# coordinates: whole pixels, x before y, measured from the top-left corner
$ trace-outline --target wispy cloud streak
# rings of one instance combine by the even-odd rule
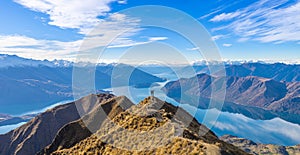
[[[237,10],[234,12],[224,13],[217,15],[210,19],[211,22],[224,22],[224,26],[217,27],[213,29],[213,31],[228,30],[239,36],[241,38],[245,38],[255,40],[262,42],[270,42],[279,43],[291,41],[296,41],[297,43],[300,39],[300,22],[300,1],[291,4],[286,0],[273,1],[269,0],[261,0],[247,7]]]

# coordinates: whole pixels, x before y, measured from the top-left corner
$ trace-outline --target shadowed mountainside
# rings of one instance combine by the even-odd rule
[[[41,114],[22,126],[4,135],[0,135],[0,154],[19,154],[23,155],[32,154],[89,154],[160,154],[181,154],[185,153],[196,154],[211,154],[240,155],[249,153],[252,154],[276,154],[280,155],[297,154],[300,152],[300,146],[281,146],[265,144],[258,144],[246,139],[236,137],[227,135],[219,138],[211,131],[201,124],[184,110],[173,105],[153,97],[149,97],[142,101],[138,105],[134,105],[130,100],[123,96],[118,97],[108,94],[101,94],[97,95],[90,95],[74,102],[58,106]],[[80,118],[75,106],[84,108],[87,114]]]
[[[124,81],[121,76],[125,73],[114,72],[113,77],[112,74],[114,69],[122,70],[124,72],[133,71],[128,82],[130,83],[117,83],[117,85],[127,85],[139,87],[149,87],[152,83],[164,81],[164,79],[154,76],[129,65],[119,64],[89,64],[81,66],[79,65],[73,67],[71,62],[67,65],[55,65],[56,62],[52,62],[35,60],[25,59],[20,57],[7,55],[1,57],[0,53],[0,61],[4,64],[0,64],[0,80],[1,82],[0,89],[6,91],[1,91],[0,96],[0,104],[1,106],[0,113],[14,115],[18,115],[43,108],[63,100],[72,100],[74,91],[72,91],[72,87],[73,69],[76,68],[79,72],[81,68],[84,74],[89,71],[92,73],[95,72],[95,75],[90,75],[96,79],[94,79],[95,83],[95,88],[98,93],[103,89],[111,87],[112,80],[117,81]],[[14,96],[18,93],[18,97]]]
[[[216,135],[204,126],[200,124],[184,110],[162,101],[156,98],[148,97],[137,105],[133,105],[126,97],[117,97],[110,100],[103,104],[115,110],[108,111],[103,108],[109,119],[101,120],[97,120],[97,124],[95,129],[95,123],[85,123],[88,127],[96,132],[85,139],[79,135],[82,140],[75,143],[74,138],[69,135],[72,133],[76,133],[80,131],[85,131],[86,129],[82,122],[93,122],[94,119],[99,119],[101,110],[97,108],[84,117],[87,117],[71,123],[60,130],[52,144],[51,144],[39,153],[40,154],[99,154],[179,154],[186,153],[203,154],[207,153],[220,154],[247,154],[231,145],[219,140]],[[98,114],[98,117],[93,117]]]
[[[244,63],[246,64],[238,65],[231,65],[227,67],[226,68],[226,72],[228,76],[237,76],[241,77],[252,76],[256,76],[273,79],[277,81],[282,81],[293,82],[300,81],[300,65],[289,65],[281,63],[270,64],[252,63]]]
[[[15,154],[19,155],[44,154],[81,154],[85,153],[100,154],[125,154],[154,154],[178,154],[187,153],[204,154],[208,153],[219,154],[246,154],[246,153],[232,145],[219,140],[215,134],[204,126],[200,124],[187,112],[182,109],[153,97],[148,97],[136,106],[130,100],[123,96],[117,97],[107,94],[101,94],[97,95],[90,95],[74,102],[58,106],[45,112],[40,114],[27,123],[16,129],[4,135],[0,135],[0,154],[10,155]],[[86,114],[81,119],[76,109],[85,110]]]
[[[18,128],[7,133],[3,135],[0,135],[0,154],[11,155],[9,154],[24,155],[30,155],[36,153],[51,143],[59,130],[61,128],[65,125],[80,118],[75,104],[81,105],[85,107],[91,107],[88,109],[92,109],[95,106],[108,99],[113,97],[113,95],[108,94],[102,94],[100,95],[90,95],[83,98],[75,102],[70,103],[58,106],[52,109],[50,109],[45,112],[40,114],[27,123]]]
[[[59,130],[55,138],[52,143],[40,152],[39,154],[49,154],[59,149],[68,148],[75,145],[75,144],[84,139],[92,135],[92,132],[96,132],[100,127],[103,122],[107,117],[110,119],[114,118],[116,115],[134,105],[130,100],[123,96],[119,97],[115,97],[97,106],[89,113],[82,118],[73,122],[69,123]]]
[[[231,64],[227,64],[225,63],[224,65],[227,77],[228,76],[244,77],[251,76],[255,76],[272,79],[277,81],[281,81],[294,82],[300,81],[300,65],[298,64],[293,65],[291,64],[276,63],[272,64],[260,63],[247,63]],[[199,74],[203,73],[210,74],[210,70],[206,64],[195,64],[192,66],[196,73]],[[188,76],[194,75],[194,73],[189,71],[188,67],[175,67],[176,72],[185,75],[190,75]],[[221,63],[217,63],[215,64],[210,64],[211,69],[212,67],[221,65]],[[172,74],[172,71],[168,72]]]
[[[285,112],[297,114],[300,114],[300,110],[298,105],[300,96],[300,82],[280,82],[270,79],[263,78],[251,76],[243,77],[213,77],[209,75],[205,74],[200,74],[195,77],[191,78],[182,79],[175,81],[170,82],[165,85],[163,89],[166,91],[168,96],[174,98],[178,98],[181,93],[181,86],[185,86],[184,95],[197,96],[208,99],[211,97],[212,86],[222,87],[223,83],[225,87],[221,88],[217,88],[215,92],[216,97],[217,95],[225,91],[221,91],[226,89],[225,101],[242,105],[257,107],[259,107],[267,110],[271,110],[279,112]]]
[[[226,89],[225,102],[221,111],[225,111],[243,114],[254,119],[270,119],[275,117],[279,117],[294,123],[300,123],[300,120],[298,116],[300,113],[299,101],[300,95],[300,82],[279,82],[275,80],[252,76],[242,77],[228,77],[224,78],[211,76],[206,74],[200,74],[195,77],[182,79],[170,82],[165,85],[163,89],[167,94],[170,97],[184,104],[189,104],[197,107],[198,108],[207,109],[210,101],[211,96],[212,86],[217,86],[215,94],[217,96],[223,92],[222,90]],[[199,101],[194,101],[193,96],[199,96]],[[183,92],[181,97],[181,91]]]

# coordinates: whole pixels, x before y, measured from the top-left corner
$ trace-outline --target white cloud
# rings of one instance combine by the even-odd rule
[[[216,36],[212,36],[212,39],[213,41],[221,39],[227,37],[224,35],[214,35]]]
[[[215,16],[211,19],[210,20],[210,21],[215,22],[217,22],[229,20],[234,18],[240,15],[240,12],[233,12],[231,13],[223,13],[219,15]]]
[[[269,120],[270,123],[263,126],[262,127],[264,130],[272,132],[277,133],[284,135],[289,138],[295,141],[299,140],[300,139],[299,130],[299,125],[295,124],[289,123],[279,118],[275,118],[271,120]],[[280,128],[279,126],[278,128],[278,124],[281,124]],[[285,132],[288,130],[290,132]]]
[[[231,47],[233,45],[231,44],[226,43],[222,45],[225,47]]]
[[[140,45],[146,44],[151,42],[147,41],[143,42],[137,42],[130,40],[129,41],[121,42],[120,44],[120,42],[117,44],[110,45],[106,48],[119,48],[130,47]]]
[[[167,37],[150,37],[149,40],[152,41],[160,41],[167,40],[169,38]]]
[[[0,36],[0,52],[4,54],[15,54],[19,56],[27,58],[40,59],[47,59],[51,60],[56,59],[61,59],[73,61],[76,61],[77,55],[79,59],[83,61],[89,61],[94,62],[97,57],[101,48],[107,47],[108,48],[127,47],[147,43],[151,40],[144,42],[138,42],[131,39],[131,37],[142,29],[136,27],[139,25],[139,19],[130,18],[125,15],[114,13],[116,14],[111,14],[94,28],[91,32],[87,34],[85,38],[81,40],[66,42],[55,40],[39,40],[34,38],[26,37],[28,36],[12,35]],[[155,40],[161,40],[166,38],[160,37],[161,38],[152,39],[151,43]],[[93,53],[91,49],[99,49],[97,53]]]
[[[237,127],[236,127],[232,125],[227,123],[223,123],[219,121],[215,121],[217,122],[210,122],[210,124],[214,125],[214,127],[224,131],[224,130],[228,130],[233,132],[237,132],[238,131]]]
[[[193,48],[187,48],[187,50],[192,51],[200,50],[200,48],[199,47],[195,47]]]
[[[251,38],[240,38],[239,37],[238,42],[244,42],[249,40]]]
[[[16,35],[8,35],[6,36],[0,36],[0,52],[4,54],[16,54],[22,57],[29,58],[38,59],[42,60],[43,59],[50,59],[48,60],[59,59],[72,60],[72,54],[78,50],[81,44],[81,40],[69,42],[65,42],[54,40],[39,40],[32,38],[24,36]]]
[[[142,29],[138,27],[140,20],[138,19],[130,18],[123,14],[116,13],[114,14],[109,15],[109,17],[97,25],[86,37],[81,48],[82,52],[83,51],[97,47],[102,46],[112,45],[125,44],[131,44],[134,42],[129,38],[141,30]]]
[[[108,48],[117,48],[130,47],[140,45],[147,44],[152,42],[159,41],[167,40],[169,38],[167,37],[149,37],[147,41],[135,41],[128,38],[118,38],[111,44],[113,45],[109,45]]]
[[[86,1],[78,0],[38,0],[40,1],[34,0],[13,0],[17,3],[25,7],[37,12],[41,12],[49,15],[50,21],[48,24],[57,26],[61,28],[71,28],[78,29],[80,33],[85,34],[92,28],[102,21],[96,17],[102,16],[106,16],[110,10],[109,3],[116,1],[117,0],[84,0]],[[123,5],[126,1],[122,0],[118,2]]]
[[[1,47],[5,47],[22,46],[39,46],[41,42],[32,38],[30,38],[23,36],[13,35],[10,35],[6,36],[0,36],[0,45]]]
[[[226,9],[227,8],[229,8],[233,6],[238,4],[239,3],[244,3],[241,1],[233,1],[235,2],[230,2],[230,4],[227,4],[229,3],[220,6],[212,10],[213,11],[209,13],[200,17],[200,19],[202,19],[207,18],[216,14]]]
[[[233,32],[242,38],[257,40],[261,42],[268,42],[281,43],[289,41],[300,41],[300,21],[300,2],[293,3],[287,4],[288,0],[280,0],[276,1],[268,0],[261,0],[249,6],[228,14],[223,13],[212,18],[211,21],[218,22],[227,20],[230,21],[229,24],[214,29],[214,31],[223,30],[228,30]],[[285,4],[285,7],[279,7]]]
[[[273,143],[283,145],[293,145],[290,143],[298,144],[300,141],[300,134],[296,134],[300,132],[300,127],[298,124],[294,124],[286,121],[279,118],[274,118],[270,120],[257,120],[249,118],[241,114],[237,114],[226,112],[222,112],[219,116],[217,121],[213,122],[214,121],[209,121],[208,123],[218,129],[223,131],[221,133],[227,133],[252,140],[256,142],[263,143]],[[218,113],[211,113],[216,115]],[[208,113],[205,110],[204,113]],[[197,111],[202,111],[201,109]],[[251,134],[248,133],[251,131]],[[289,132],[285,132],[288,130]],[[197,114],[196,117],[197,119]]]
[[[127,4],[127,0],[119,0],[118,3],[121,4]]]

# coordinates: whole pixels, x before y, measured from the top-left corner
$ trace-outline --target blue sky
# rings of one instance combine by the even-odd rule
[[[110,34],[120,32],[125,28],[139,25],[138,21],[116,12],[136,6],[145,5],[158,5],[170,7],[183,11],[198,20],[207,30],[218,47],[223,60],[264,60],[273,61],[296,62],[300,63],[300,1],[296,0],[218,0],[214,1],[152,0],[87,0],[83,2],[80,0],[15,0],[13,1],[5,0],[0,2],[0,19],[2,24],[0,26],[0,53],[9,54],[15,54],[23,57],[37,59],[57,59],[74,60],[86,35],[97,26],[102,24],[101,29],[101,40],[104,42],[97,42],[97,46],[102,47],[110,38]],[[108,50],[105,58],[113,60],[118,58],[123,51],[136,45],[145,45],[157,42],[168,44],[176,44],[179,51],[191,61],[197,61],[203,58],[196,52],[197,48],[184,41],[173,32],[151,28],[142,28],[123,35],[112,43]],[[147,52],[152,53],[148,48]]]

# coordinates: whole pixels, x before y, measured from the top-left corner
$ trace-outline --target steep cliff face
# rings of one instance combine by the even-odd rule
[[[108,111],[107,115],[109,119],[105,119],[100,123],[101,125],[95,133],[79,142],[71,147],[64,145],[63,141],[70,141],[68,134],[57,134],[65,136],[57,136],[57,140],[55,149],[49,149],[54,145],[53,143],[49,146],[40,154],[125,154],[181,154],[185,153],[194,154],[246,154],[246,153],[237,148],[218,139],[216,135],[204,126],[199,123],[190,115],[182,109],[152,97],[147,98],[137,105],[132,105],[131,101],[124,97],[109,100],[106,104],[114,110]],[[90,112],[88,120],[98,119],[100,117],[90,117],[95,116],[97,110]],[[64,132],[68,133],[67,129],[63,128]],[[88,123],[86,126],[90,126]]]
[[[23,155],[30,155],[36,153],[51,143],[55,137],[58,131],[65,125],[71,122],[79,119],[80,117],[77,110],[76,105],[81,105],[84,107],[91,107],[86,110],[90,110],[97,105],[106,100],[113,97],[113,95],[105,94],[99,95],[90,95],[79,100],[78,101],[58,106],[45,112],[40,114],[31,120],[27,123],[16,129],[11,131],[8,133],[0,136],[0,154],[8,155],[12,154]]]
[[[232,144],[249,153],[257,155],[263,154],[270,155],[295,155],[300,154],[300,145],[294,146],[281,146],[269,144],[259,144],[249,140],[241,138],[235,137],[236,136],[224,135],[226,136],[222,136],[220,139],[228,143]]]

